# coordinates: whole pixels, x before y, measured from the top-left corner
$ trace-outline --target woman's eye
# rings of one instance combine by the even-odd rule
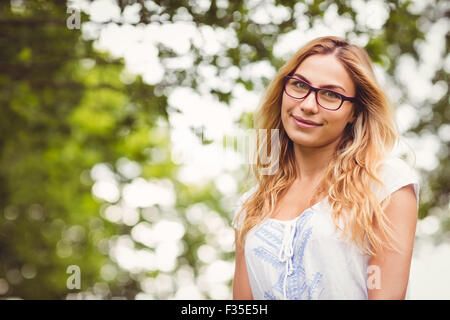
[[[329,91],[325,90],[324,93],[326,97],[334,99],[338,99],[341,97],[338,94],[332,91]]]
[[[294,82],[294,86],[295,86],[300,89],[308,89],[308,86],[304,83],[299,81],[295,81],[297,82]]]

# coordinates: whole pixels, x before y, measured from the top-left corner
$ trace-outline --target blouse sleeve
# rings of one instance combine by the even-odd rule
[[[389,157],[383,164],[380,173],[381,178],[386,186],[384,187],[380,186],[375,188],[375,193],[380,203],[389,195],[403,187],[412,184],[415,192],[417,207],[418,209],[419,203],[419,193],[420,189],[419,178],[415,170],[404,161],[400,158],[396,157]]]
[[[245,210],[237,219],[237,216],[246,200],[254,193],[258,186],[254,186],[240,197],[234,209],[234,214],[232,223],[232,227],[235,229],[239,229],[239,228],[243,221],[245,216]]]

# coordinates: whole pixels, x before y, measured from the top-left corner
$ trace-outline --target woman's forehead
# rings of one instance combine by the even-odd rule
[[[307,79],[310,84],[317,87],[322,87],[328,85],[335,85],[343,87],[348,95],[353,95],[355,92],[354,84],[352,79],[347,71],[340,61],[333,55],[314,55],[305,59],[296,69],[294,73],[300,74],[302,76]]]

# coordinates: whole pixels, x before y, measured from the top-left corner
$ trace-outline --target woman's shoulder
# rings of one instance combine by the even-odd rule
[[[245,213],[244,211],[241,215],[240,215],[238,220],[237,221],[237,216],[239,212],[240,212],[243,205],[257,189],[258,188],[258,184],[256,184],[247,191],[242,194],[239,198],[234,208],[234,214],[233,218],[232,225],[234,228],[238,228],[238,227],[243,220]]]
[[[394,192],[402,187],[407,185],[412,184],[418,200],[420,184],[419,183],[419,177],[414,167],[400,157],[394,155],[390,155],[381,164],[379,172],[379,176],[385,185],[384,187],[374,188],[380,201],[384,200],[388,195]]]
[[[247,191],[243,193],[241,197],[240,196],[240,201],[244,202],[257,190],[258,186],[257,184],[256,184]]]
[[[418,180],[418,176],[413,166],[398,156],[390,155],[382,162],[381,167],[380,173],[382,176],[382,178],[388,182],[391,181],[395,181],[404,179],[411,180]]]

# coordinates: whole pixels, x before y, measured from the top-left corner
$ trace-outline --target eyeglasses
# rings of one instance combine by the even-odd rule
[[[348,97],[332,90],[313,87],[307,83],[295,77],[289,76],[285,76],[284,81],[284,90],[287,95],[295,99],[304,99],[309,95],[311,91],[315,91],[316,102],[323,108],[329,110],[336,111],[342,106],[343,102],[347,100],[352,102],[356,101],[355,97]]]

